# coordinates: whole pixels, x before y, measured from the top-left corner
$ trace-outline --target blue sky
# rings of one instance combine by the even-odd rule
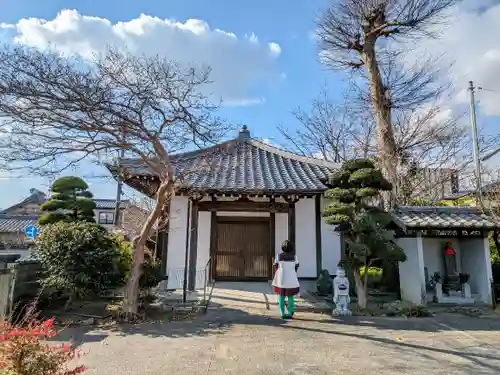
[[[221,29],[229,33],[233,33],[241,40],[246,35],[257,35],[262,50],[252,55],[261,66],[255,74],[274,74],[273,80],[256,80],[254,85],[247,85],[247,94],[266,99],[261,105],[224,107],[223,113],[232,123],[248,125],[254,137],[267,138],[276,143],[281,142],[276,126],[283,124],[294,128],[297,124],[290,112],[298,106],[306,107],[326,83],[333,97],[340,96],[344,88],[344,74],[329,72],[317,62],[317,49],[310,35],[314,25],[314,19],[322,8],[328,4],[327,0],[292,1],[278,0],[255,0],[251,2],[219,0],[190,0],[176,1],[144,0],[138,1],[96,0],[3,0],[0,22],[13,28],[4,27],[3,37],[8,41],[13,35],[24,36],[27,44],[36,45],[40,32],[36,22],[31,22],[29,28],[20,29],[20,20],[30,18],[54,20],[62,9],[76,10],[78,15],[109,20],[110,25],[137,19],[141,13],[163,19],[174,19],[181,22],[191,19],[204,20],[212,29]],[[482,12],[474,13],[469,7],[466,12],[459,8],[459,19],[454,21],[454,25],[466,22],[465,30],[460,29],[468,38],[465,43],[462,39],[463,54],[452,57],[460,59],[458,79],[461,86],[465,86],[468,79],[478,79],[488,83],[490,89],[499,91],[498,97],[500,101],[500,75],[492,63],[484,66],[481,74],[474,73],[473,67],[478,65],[478,61],[462,62],[468,45],[479,48],[478,44],[471,32],[473,25],[481,21],[483,36],[487,25],[492,26],[491,39],[476,52],[481,58],[489,53],[496,59],[495,53],[499,52],[497,42],[500,37],[497,25],[500,20],[500,10],[487,15],[487,21],[477,19],[484,16],[485,10],[494,9],[490,0],[479,0],[483,7]],[[47,190],[48,180],[37,178],[11,178],[4,176],[0,181],[0,209],[25,198],[31,187]],[[488,107],[480,109],[480,120],[488,132],[493,132],[500,110],[494,110],[495,94],[487,95]],[[97,179],[91,179],[91,190],[100,198],[114,198],[116,184]],[[268,43],[278,43],[281,53],[272,61],[262,56]],[[102,175],[107,173],[90,165],[85,165],[73,173],[84,175]],[[72,34],[68,31],[63,38],[55,40],[70,46]],[[85,38],[85,33],[95,32],[94,38],[100,38],[96,30],[81,29],[73,32],[82,32],[81,38]],[[451,37],[448,41],[452,52],[457,53],[454,41]],[[237,56],[228,56],[228,65],[237,63]],[[162,39],[156,41],[155,50],[161,49]],[[49,42],[55,34],[43,34]],[[455,35],[457,30],[450,29],[448,34]],[[277,72],[283,78],[275,80]],[[429,50],[436,47],[430,43]],[[467,30],[467,21],[472,24]]]

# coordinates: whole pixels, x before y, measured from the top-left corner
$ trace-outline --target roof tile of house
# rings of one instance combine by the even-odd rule
[[[11,216],[0,216],[0,232],[22,232],[30,225],[34,225],[38,217],[21,216],[17,217]]]
[[[93,199],[93,200],[96,204],[96,209],[114,209],[115,207],[115,202],[117,202],[113,199]],[[128,203],[128,200],[124,200],[120,203],[122,203],[122,208],[125,203]]]
[[[500,220],[483,213],[476,209],[464,207],[414,207],[408,206],[406,207],[400,207],[393,212],[392,215],[396,223],[401,226],[410,229],[442,229],[453,228],[476,229],[491,229],[500,228]]]
[[[275,192],[320,192],[327,189],[324,183],[332,169],[337,168],[337,164],[323,160],[302,156],[285,151],[265,143],[250,138],[248,130],[244,127],[237,138],[209,148],[186,153],[173,155],[171,159],[177,179],[183,187],[199,190],[214,191],[262,193]],[[120,159],[117,165],[107,165],[114,174],[121,167],[123,171],[131,177],[140,176],[155,176],[141,159]]]

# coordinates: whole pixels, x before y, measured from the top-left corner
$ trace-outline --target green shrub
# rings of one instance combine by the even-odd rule
[[[100,294],[118,287],[122,285],[125,277],[124,270],[126,266],[126,258],[115,237],[111,235],[101,226],[96,223],[84,222],[60,222],[43,226],[36,242],[36,253],[44,270],[41,282],[44,287],[53,288],[67,293],[70,297],[70,301]]]
[[[381,282],[383,272],[383,268],[373,267],[369,267],[367,268],[368,272],[368,285],[371,287]],[[365,267],[360,267],[360,271],[361,276],[363,279],[366,271]]]
[[[149,249],[147,247],[145,250],[142,272],[139,282],[139,286],[142,292],[156,286],[160,282],[166,278],[165,272],[162,270],[161,263],[154,259]],[[126,284],[129,276],[132,265],[132,243],[128,241],[124,241],[122,237],[116,237],[115,240],[118,245],[120,253],[120,260],[118,264],[119,268],[119,273],[123,278],[123,284]]]
[[[494,242],[490,235],[490,255],[492,267],[492,274],[494,281],[496,284],[500,284],[500,256],[498,255],[498,251],[495,246]]]

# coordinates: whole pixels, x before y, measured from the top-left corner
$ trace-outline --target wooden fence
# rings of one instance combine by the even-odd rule
[[[14,273],[12,269],[6,268],[2,268],[0,271],[0,321],[6,319],[10,311],[12,298],[11,293]]]
[[[38,298],[41,290],[39,281],[41,270],[41,265],[38,261],[32,260],[24,260],[8,265],[4,262],[0,268],[0,320],[6,318],[9,314],[13,313],[12,309],[16,309],[18,304],[28,304]]]

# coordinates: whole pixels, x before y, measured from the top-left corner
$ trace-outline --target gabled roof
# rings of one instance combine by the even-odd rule
[[[486,214],[476,209],[467,207],[446,207],[442,206],[436,207],[419,207],[407,206],[398,208],[391,213],[396,224],[404,230],[409,229],[467,229],[490,230],[500,228],[500,220],[492,216]]]
[[[20,202],[5,209],[0,211],[0,214],[4,214],[11,210],[18,208],[30,203],[40,204],[44,203],[46,199],[46,194],[36,189],[32,188],[31,190],[30,188],[30,196],[29,196]]]
[[[248,193],[321,193],[327,189],[325,182],[332,169],[339,168],[337,164],[322,160],[298,155],[250,138],[250,134],[247,128],[243,127],[237,138],[208,148],[186,153],[172,155],[171,159],[176,177],[182,187],[209,192]],[[116,175],[119,169],[130,177],[124,181],[130,183],[130,178],[142,176],[155,176],[145,163],[140,159],[119,159],[116,165],[107,165],[112,173]]]

